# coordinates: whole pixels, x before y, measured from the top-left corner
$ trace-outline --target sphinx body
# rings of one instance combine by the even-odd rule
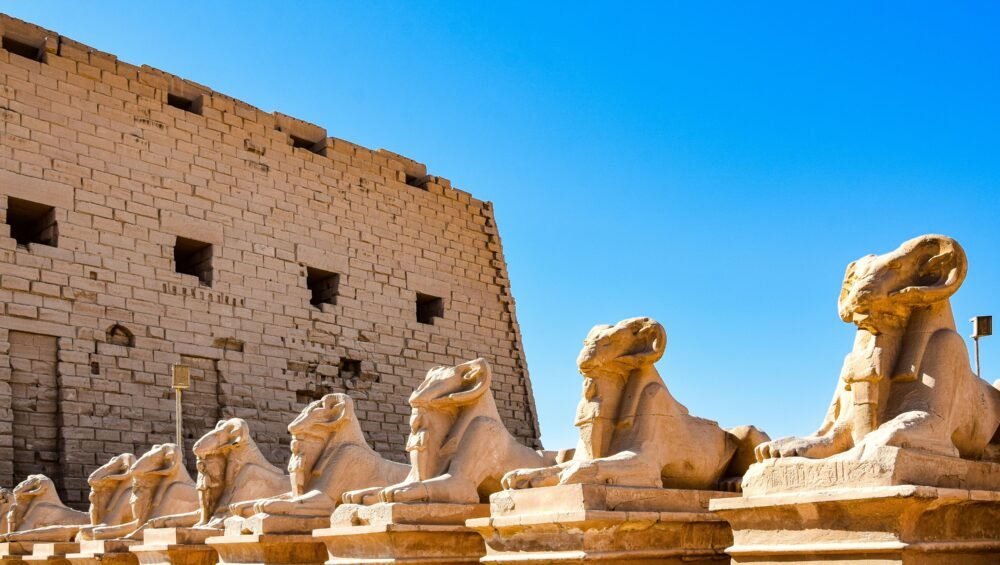
[[[8,532],[5,537],[5,541],[69,541],[74,537],[81,527],[89,523],[89,515],[66,506],[61,500],[52,481],[44,475],[32,475],[16,486],[13,492],[14,501],[8,512],[7,521]]]
[[[290,481],[282,470],[268,462],[251,437],[248,424],[241,418],[219,421],[215,429],[206,434],[195,443],[194,448],[199,473],[197,482],[198,508],[191,512],[160,517],[150,520],[148,525],[155,528],[174,527],[201,527],[216,528],[222,525],[230,510],[231,504],[275,496],[285,492]]]
[[[783,438],[757,446],[758,460],[783,457],[824,458],[834,456],[862,459],[881,446],[912,448],[967,459],[1000,461],[1000,390],[978,377],[971,369],[967,347],[956,327],[949,300],[966,278],[968,264],[965,252],[954,239],[940,235],[927,235],[911,239],[889,254],[866,256],[848,265],[838,303],[841,319],[858,327],[853,349],[846,357],[831,405],[820,428],[810,436]]]
[[[147,522],[164,516],[197,510],[197,495],[194,482],[184,467],[182,451],[174,444],[156,444],[133,463],[129,470],[131,482],[128,511],[129,519],[117,525],[101,525],[80,530],[80,539],[111,539],[127,537],[136,537],[145,529]]]
[[[521,444],[506,428],[499,415],[490,388],[493,373],[487,361],[481,358],[453,367],[437,367],[430,370],[422,384],[413,392],[409,400],[412,409],[410,422],[411,430],[406,446],[411,462],[410,472],[402,482],[380,489],[368,489],[345,493],[344,500],[351,503],[396,502],[424,502],[477,503],[488,500],[489,495],[500,490],[500,480],[507,471],[518,468],[543,466],[554,462],[553,458]]]
[[[666,348],[666,332],[660,324],[650,318],[631,318],[612,326],[596,326],[588,334],[577,362],[584,379],[583,396],[578,406],[575,425],[579,428],[579,442],[572,459],[546,468],[515,470],[503,478],[504,487],[514,489],[581,483],[639,487],[705,489],[736,489],[742,475],[753,461],[754,447],[768,437],[751,425],[726,431],[712,421],[690,415],[687,409],[672,396],[654,366]]]
[[[401,481],[409,471],[409,466],[384,459],[368,445],[355,414],[352,400],[347,394],[327,394],[321,399],[310,403],[288,427],[291,437],[291,456],[288,466],[291,490],[276,497],[234,504],[231,508],[233,514],[245,516],[254,513],[285,516],[308,517],[328,516],[340,501],[343,494],[350,490],[384,486]]]

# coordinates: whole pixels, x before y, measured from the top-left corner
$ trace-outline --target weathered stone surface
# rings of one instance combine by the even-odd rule
[[[138,558],[129,550],[131,546],[141,543],[136,540],[88,540],[80,542],[80,550],[76,553],[67,553],[65,557],[72,565],[138,565]]]
[[[289,465],[290,490],[278,496],[230,505],[235,515],[225,520],[226,535],[255,534],[304,534],[329,524],[329,516],[345,492],[352,489],[380,487],[401,481],[409,471],[409,466],[384,459],[367,444],[356,416],[353,400],[345,394],[330,394],[310,404],[288,427],[292,438]]]
[[[853,350],[846,357],[829,411],[819,430],[810,436],[784,438],[757,446],[758,459],[795,456],[821,458],[856,449],[859,459],[881,446],[911,447],[947,456],[977,460],[983,458],[1000,461],[1000,444],[994,442],[1000,422],[1000,391],[973,373],[964,339],[957,331],[949,299],[963,283],[968,270],[968,258],[957,240],[941,235],[924,235],[905,242],[897,250],[881,255],[868,255],[848,265],[838,303],[842,320],[858,326]]]
[[[833,561],[846,564],[895,563],[927,565],[997,563],[1000,552],[1000,460],[996,432],[1000,422],[1000,391],[972,373],[964,341],[957,331],[948,299],[964,281],[968,266],[965,252],[953,238],[928,234],[911,240],[888,254],[865,256],[848,266],[839,300],[841,318],[858,326],[854,349],[846,358],[831,407],[820,429],[810,436],[785,438],[757,446],[756,455],[762,462],[751,466],[743,480],[744,498],[711,501],[711,508],[732,524],[735,543],[729,550],[734,563],[805,564]]]
[[[354,563],[358,564],[393,563],[435,564],[440,563],[477,563],[485,552],[483,539],[476,531],[464,525],[467,520],[488,515],[489,507],[485,504],[423,503],[417,504],[379,503],[370,506],[343,504],[332,515],[330,527],[313,531],[313,537],[325,543],[329,556],[327,564]]]
[[[517,489],[577,483],[610,484],[626,486],[706,489],[723,487],[735,490],[756,445],[769,438],[754,427],[741,427],[735,433],[721,429],[715,422],[692,416],[685,407],[672,397],[654,365],[665,352],[667,336],[663,326],[650,318],[632,318],[613,325],[595,326],[587,336],[577,362],[584,379],[583,394],[578,406],[575,424],[579,429],[579,442],[571,460],[544,468],[514,470],[503,478],[504,488]]]
[[[69,506],[86,506],[86,476],[111,456],[174,440],[174,402],[169,390],[169,364],[191,365],[193,385],[183,396],[186,449],[220,420],[239,416],[248,422],[263,454],[277,466],[288,462],[285,427],[305,405],[333,391],[352,395],[365,437],[379,454],[403,462],[408,425],[404,402],[430,367],[483,356],[493,364],[495,397],[501,419],[521,443],[537,449],[539,433],[503,251],[492,208],[406,157],[327,137],[323,128],[258,108],[148,66],[136,66],[57,34],[0,14],[0,31],[52,47],[39,62],[0,49],[0,146],[7,150],[0,162],[0,221],[7,220],[13,198],[53,207],[57,246],[35,243],[19,246],[5,223],[0,223],[0,462],[0,484],[9,487],[31,474],[49,474]],[[24,396],[9,392],[23,354],[6,356],[12,331],[51,342],[51,373]],[[210,282],[179,270],[174,249],[179,237],[213,245],[206,258]],[[310,269],[337,275],[335,292],[313,296]],[[417,320],[418,293],[442,300],[442,315]],[[119,345],[111,328],[125,326],[133,337],[131,345]],[[53,410],[30,417],[22,407],[33,402]],[[33,435],[28,420],[45,433]],[[51,463],[61,476],[41,467]]]
[[[743,480],[743,491],[746,497],[780,493],[825,491],[833,489],[907,485],[915,485],[965,489],[1000,491],[1000,463],[976,461],[938,455],[918,450],[883,446],[871,451],[865,458],[837,456],[819,460],[798,457],[767,460],[750,468]]]
[[[34,542],[57,541],[70,542],[82,526],[89,522],[89,514],[70,509],[62,503],[51,480],[42,475],[32,475],[16,486],[13,492],[14,502],[8,513],[8,533],[3,537],[7,541],[30,541]]]
[[[482,561],[492,563],[702,563],[724,563],[729,560],[723,551],[732,541],[729,525],[707,510],[710,498],[737,496],[730,492],[627,487],[584,484],[572,484],[521,490],[507,490],[492,495],[490,517],[468,520],[467,525],[479,531],[485,540],[487,553]]]
[[[132,480],[131,497],[129,501],[132,520],[116,526],[103,526],[81,530],[80,535],[82,540],[96,539],[100,540],[139,536],[148,523],[162,517],[196,511],[198,502],[195,484],[183,464],[182,453],[175,444],[163,444],[154,446],[134,463],[130,470]]]
[[[523,445],[507,430],[498,412],[491,388],[493,376],[491,365],[484,359],[480,358],[452,367],[437,367],[430,370],[422,384],[414,391],[409,400],[412,410],[410,418],[411,429],[406,448],[410,456],[411,466],[409,474],[402,482],[382,488],[374,488],[344,493],[344,500],[351,503],[392,502],[433,502],[465,504],[477,504],[500,488],[500,480],[507,471],[523,467],[536,467],[550,463],[544,454]]]
[[[207,543],[219,553],[219,564],[261,565],[322,565],[327,559],[328,555],[323,543],[313,538],[311,534],[254,535],[238,535],[232,536],[228,535],[208,538]]]
[[[734,563],[774,564],[781,563],[808,564],[834,562],[839,564],[978,565],[995,564],[1000,553],[1000,492],[904,485],[897,486],[849,488],[714,500],[711,508],[733,526],[734,545],[727,549]]]
[[[142,544],[130,547],[130,551],[136,556],[141,565],[215,565],[219,559],[215,550],[205,543],[208,538],[222,534],[222,530],[211,528],[152,528],[144,531],[144,535]]]

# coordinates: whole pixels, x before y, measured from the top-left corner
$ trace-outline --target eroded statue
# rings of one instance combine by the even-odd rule
[[[291,456],[288,467],[292,490],[276,497],[234,504],[231,511],[235,515],[246,515],[254,513],[305,517],[328,516],[348,490],[376,487],[380,488],[403,480],[409,471],[410,466],[384,459],[368,445],[355,414],[353,400],[345,394],[327,394],[321,399],[310,403],[288,427],[291,437]]]
[[[80,527],[89,523],[89,515],[66,506],[61,500],[52,481],[44,475],[31,475],[16,486],[13,492],[14,500],[8,512],[7,520],[9,533],[5,537],[5,541],[70,541],[77,532]]]
[[[114,525],[125,523],[133,519],[130,503],[132,488],[132,468],[136,461],[136,457],[130,452],[113,457],[110,461],[93,472],[88,479],[88,483],[91,488],[89,496],[90,504],[89,510],[91,526]]]
[[[601,325],[593,327],[576,362],[584,379],[583,396],[578,406],[575,424],[579,429],[579,443],[571,460],[541,469],[518,469],[503,477],[504,488],[517,489],[575,483],[602,484],[637,487],[656,487],[698,489],[738,489],[739,479],[754,460],[754,447],[768,438],[764,433],[750,426],[724,430],[715,422],[690,415],[687,409],[671,395],[653,364],[663,356],[667,339],[665,329],[652,318],[643,317],[624,320],[613,326]]]
[[[491,391],[492,369],[485,359],[477,359],[452,367],[437,367],[430,370],[422,384],[413,392],[409,400],[412,409],[410,422],[411,430],[406,446],[411,462],[410,472],[402,482],[384,488],[349,492],[344,495],[344,502],[370,504],[378,500],[384,502],[421,502],[476,503],[488,500],[489,495],[500,490],[500,478],[512,469],[550,465],[554,460],[521,444],[508,432],[499,415]]]
[[[220,527],[229,513],[230,505],[279,495],[288,489],[289,480],[282,470],[268,462],[251,437],[248,424],[239,417],[218,422],[215,429],[206,434],[195,443],[193,450],[197,459],[198,477],[196,484],[198,496],[198,507],[196,511],[157,518],[149,521],[149,527],[157,528],[172,527]]]
[[[783,438],[757,446],[757,459],[797,456],[811,458],[823,458],[845,452],[860,459],[879,446],[916,448],[941,455],[1000,461],[1000,436],[1000,390],[976,376],[971,369],[967,347],[956,327],[949,300],[965,279],[968,265],[965,252],[954,239],[940,235],[926,235],[904,242],[898,249],[883,255],[868,255],[848,265],[838,303],[841,319],[857,326],[854,347],[845,359],[830,408],[819,430],[810,436]]]
[[[13,493],[10,489],[4,488],[0,488],[0,536],[2,536],[8,532],[7,521],[7,516],[11,506],[14,501]]]
[[[174,443],[155,445],[146,453],[136,460],[129,470],[131,481],[130,496],[128,500],[130,520],[118,525],[99,526],[92,529],[83,529],[80,533],[81,539],[108,539],[137,536],[144,528],[148,521],[164,516],[193,511],[197,508],[197,496],[194,483],[183,464],[183,455]]]

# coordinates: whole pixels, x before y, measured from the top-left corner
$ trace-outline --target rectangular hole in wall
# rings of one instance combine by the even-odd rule
[[[10,227],[11,236],[16,240],[19,246],[26,246],[31,243],[46,245],[56,247],[57,243],[58,232],[54,207],[8,196],[7,223]]]
[[[325,139],[317,141],[312,141],[289,134],[293,147],[305,149],[316,154],[325,156],[326,152],[326,146]]]
[[[29,44],[15,39],[8,36],[2,36],[2,48],[7,51],[20,56],[36,61],[43,61],[43,56],[44,50],[39,46]]]
[[[174,249],[175,270],[179,273],[196,276],[202,285],[212,286],[212,245],[207,243],[181,237],[177,237]]]
[[[182,110],[189,113],[202,114],[202,106],[203,96],[200,95],[194,98],[189,98],[174,94],[168,93],[167,98],[167,103],[168,105]]]
[[[427,186],[428,176],[415,176],[407,174],[405,177],[405,182],[407,185],[415,187],[423,190],[427,190]]]
[[[361,376],[361,363],[359,360],[345,359],[341,359],[339,374],[341,378],[348,379],[359,379]]]
[[[315,307],[319,308],[321,304],[336,304],[336,298],[338,293],[339,279],[339,274],[318,269],[307,267],[307,286],[311,293],[310,304]]]
[[[417,292],[416,297],[416,307],[417,321],[420,323],[433,325],[435,318],[440,318],[444,316],[444,303],[442,298]]]

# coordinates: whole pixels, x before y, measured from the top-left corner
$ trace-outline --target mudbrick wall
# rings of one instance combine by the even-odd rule
[[[539,431],[503,253],[491,205],[450,186],[449,180],[428,174],[424,165],[388,151],[367,149],[329,136],[323,128],[277,113],[269,113],[161,71],[133,65],[49,31],[0,14],[0,350],[0,485],[11,486],[33,471],[51,474],[68,504],[86,504],[86,475],[113,455],[174,440],[174,415],[171,364],[190,365],[192,386],[183,396],[186,448],[220,418],[245,417],[264,453],[277,465],[287,462],[287,425],[304,404],[330,391],[352,394],[369,441],[383,455],[401,461],[408,427],[408,396],[429,368],[483,356],[493,364],[496,404],[510,430],[527,445],[538,446]]]

